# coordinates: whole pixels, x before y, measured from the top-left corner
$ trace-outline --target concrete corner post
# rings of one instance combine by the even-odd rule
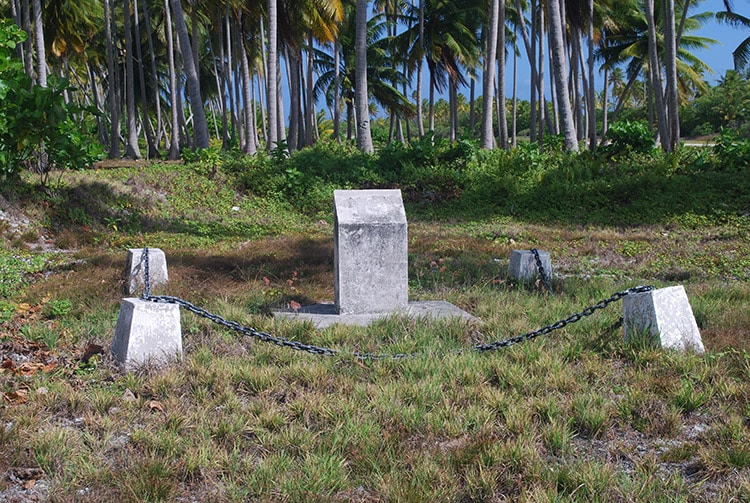
[[[177,304],[159,303],[133,298],[126,298],[121,300],[121,308],[116,327],[111,351],[116,360],[127,368],[152,361],[159,361],[164,362],[182,356],[182,340],[180,316],[180,309]]]
[[[125,291],[126,295],[133,295],[137,292],[143,290],[145,286],[145,268],[141,261],[143,249],[128,249],[126,266],[123,274],[125,281]],[[166,260],[164,252],[157,248],[148,248],[149,277],[151,289],[168,283],[168,274]]]
[[[335,190],[334,195],[335,215],[334,242],[335,308],[338,314],[354,314],[392,312],[406,309],[408,304],[408,245],[406,217],[400,190]]]
[[[533,252],[529,250],[513,250],[511,253],[508,273],[509,277],[523,283],[532,281],[536,279],[538,275],[538,267]],[[539,257],[547,277],[552,279],[552,270],[550,256],[547,251],[538,250]]]
[[[647,292],[627,295],[623,299],[623,322],[626,341],[629,337],[645,333],[658,337],[663,348],[700,353],[705,351],[697,324],[684,287],[680,285]]]

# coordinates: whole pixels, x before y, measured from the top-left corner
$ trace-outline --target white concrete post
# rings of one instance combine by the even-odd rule
[[[682,351],[694,351],[701,354],[705,351],[697,324],[684,287],[680,285],[647,292],[627,295],[623,299],[623,318],[625,339],[646,333],[659,338],[662,347]]]
[[[125,291],[126,295],[133,295],[137,292],[143,290],[145,286],[145,268],[141,261],[143,253],[143,249],[128,249],[126,266],[123,274],[125,281]],[[168,274],[166,260],[164,252],[157,248],[148,248],[148,259],[150,287],[154,288],[168,283]]]
[[[111,351],[116,360],[128,368],[151,361],[168,361],[182,356],[182,340],[179,304],[159,303],[133,298],[126,298],[121,300],[121,308],[116,327]]]
[[[535,280],[538,275],[538,267],[533,252],[529,250],[513,250],[511,253],[508,273],[509,277],[513,278],[520,282],[527,282]],[[537,250],[546,275],[550,281],[552,277],[552,270],[550,256],[547,251]]]

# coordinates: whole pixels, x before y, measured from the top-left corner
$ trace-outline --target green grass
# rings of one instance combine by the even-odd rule
[[[750,460],[747,418],[750,414],[750,298],[746,217],[691,213],[651,216],[641,225],[619,226],[633,208],[604,221],[571,223],[573,217],[534,219],[489,208],[481,219],[462,212],[449,219],[434,219],[459,203],[410,202],[409,285],[412,299],[446,299],[482,319],[480,325],[390,318],[366,327],[333,327],[318,332],[309,325],[273,320],[267,312],[292,300],[314,302],[333,299],[332,214],[299,212],[290,202],[238,192],[232,171],[158,165],[136,169],[124,167],[66,174],[39,219],[69,253],[16,250],[13,235],[4,234],[5,299],[0,302],[0,359],[5,362],[0,373],[0,475],[18,467],[42,468],[50,501],[428,501],[707,501],[746,500],[750,492]],[[383,353],[417,352],[416,358],[361,362],[348,356],[320,357],[254,341],[186,312],[182,314],[184,361],[122,374],[108,355],[118,311],[126,246],[162,247],[169,265],[169,292],[224,316],[281,337],[344,350]],[[639,339],[626,342],[615,325],[622,312],[618,303],[544,337],[493,352],[452,354],[454,350],[518,335],[564,318],[637,283],[668,286],[684,284],[702,332],[706,355],[671,353]],[[535,247],[550,252],[555,271],[552,296],[540,285],[519,285],[506,276],[510,250]],[[84,363],[81,358],[90,343],[105,349]],[[727,205],[744,205],[742,195],[727,200]],[[0,495],[15,486],[1,482]]]

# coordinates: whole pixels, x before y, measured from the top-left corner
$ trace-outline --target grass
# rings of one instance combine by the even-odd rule
[[[332,215],[308,217],[282,202],[237,194],[228,175],[161,165],[67,174],[44,214],[28,195],[35,217],[67,252],[14,251],[19,240],[6,229],[3,260],[12,267],[0,309],[0,415],[0,474],[23,468],[41,468],[41,479],[24,486],[3,477],[0,493],[8,498],[22,491],[50,501],[570,501],[724,501],[750,498],[749,406],[750,400],[750,298],[746,218],[703,219],[687,216],[632,226],[531,222],[506,214],[490,214],[481,219],[430,219],[422,205],[410,222],[409,281],[411,299],[446,299],[482,319],[480,325],[390,318],[368,327],[334,327],[317,332],[309,325],[277,321],[267,315],[272,307],[333,299]],[[278,336],[331,347],[380,353],[419,352],[417,358],[361,362],[345,356],[319,357],[247,339],[189,313],[182,313],[184,361],[122,374],[107,354],[118,313],[126,247],[162,247],[169,265],[169,292],[234,320]],[[450,354],[451,350],[514,336],[561,319],[635,284],[676,285],[684,283],[708,351],[704,356],[663,351],[644,341],[623,342],[618,304],[534,341],[487,353]],[[554,297],[540,285],[518,285],[506,275],[510,250],[535,247],[549,252],[555,269]],[[83,360],[92,344],[103,349]]]

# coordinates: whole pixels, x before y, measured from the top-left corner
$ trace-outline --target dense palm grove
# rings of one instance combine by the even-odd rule
[[[614,120],[643,121],[665,152],[673,151],[682,135],[713,133],[725,127],[745,132],[750,91],[743,71],[748,55],[748,43],[734,51],[738,72],[728,72],[715,88],[705,82],[710,68],[690,51],[710,46],[714,41],[692,35],[713,13],[702,12],[699,2],[664,0],[571,0],[558,2],[479,0],[362,1],[344,0],[188,1],[123,0],[119,1],[3,0],[0,7],[5,20],[0,28],[0,97],[9,105],[0,115],[0,159],[4,176],[15,174],[21,165],[31,164],[43,173],[52,166],[67,167],[97,154],[89,139],[97,136],[101,154],[114,158],[178,158],[185,149],[238,148],[247,153],[300,150],[322,139],[355,142],[363,152],[373,152],[373,142],[407,142],[430,133],[450,139],[473,139],[483,148],[511,148],[521,135],[536,143],[548,135],[558,135],[564,149],[597,148]],[[518,100],[518,69],[525,64],[531,72],[530,100]],[[717,15],[728,24],[748,27],[748,19],[730,9]]]

